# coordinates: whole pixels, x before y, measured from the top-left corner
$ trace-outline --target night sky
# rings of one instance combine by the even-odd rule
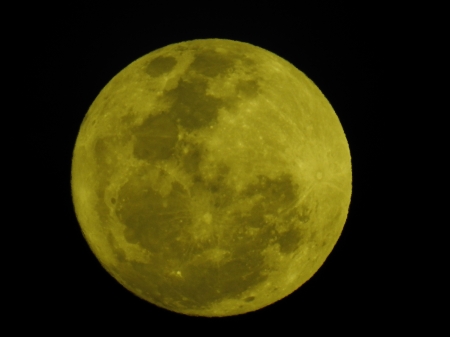
[[[391,19],[382,9],[377,16],[371,7],[316,6],[311,8],[287,7],[274,3],[265,6],[259,2],[245,3],[247,10],[235,5],[210,3],[207,7],[192,4],[178,9],[176,2],[160,7],[144,6],[123,2],[121,6],[67,6],[56,10],[57,15],[51,15],[42,7],[36,8],[42,16],[33,20],[22,46],[26,50],[23,63],[28,69],[29,102],[34,106],[29,112],[33,131],[29,140],[30,158],[29,167],[38,167],[32,182],[36,207],[29,237],[33,243],[27,277],[35,286],[20,286],[26,289],[17,314],[43,317],[38,321],[40,326],[51,330],[52,322],[59,322],[69,333],[74,326],[87,331],[92,324],[107,331],[120,327],[155,335],[185,332],[204,332],[210,335],[227,330],[240,335],[241,331],[264,332],[269,330],[298,335],[311,331],[319,334],[323,331],[359,330],[358,324],[369,328],[395,320],[397,306],[406,304],[399,299],[398,264],[390,258],[395,243],[386,233],[386,225],[394,226],[400,216],[388,211],[395,208],[395,194],[379,198],[387,182],[382,178],[395,173],[393,150],[385,153],[386,139],[394,132],[392,124],[393,116],[385,99],[385,64],[394,58],[389,33],[385,28]],[[84,240],[73,209],[70,187],[71,156],[80,124],[90,105],[100,91],[112,77],[134,60],[158,48],[174,43],[198,38],[223,38],[246,42],[266,49],[287,60],[307,75],[322,91],[333,107],[344,129],[350,148],[353,170],[353,192],[347,221],[340,239],[323,266],[310,280],[290,296],[259,311],[235,317],[219,318],[188,317],[159,308],[138,298],[120,285],[101,266]]]

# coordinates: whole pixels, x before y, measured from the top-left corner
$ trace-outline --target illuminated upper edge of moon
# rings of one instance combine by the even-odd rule
[[[146,55],[132,63],[113,78],[98,95],[82,123],[75,147],[72,168],[72,190],[76,214],[89,245],[102,264],[118,281],[135,294],[161,307],[185,314],[208,316],[224,316],[244,313],[264,307],[290,294],[310,278],[324,262],[338,239],[346,219],[351,193],[351,166],[348,145],[338,118],[322,93],[305,75],[285,60],[268,51],[245,43],[227,40],[207,39],[170,45]],[[167,226],[143,227],[148,219]],[[148,210],[149,204],[158,212]]]

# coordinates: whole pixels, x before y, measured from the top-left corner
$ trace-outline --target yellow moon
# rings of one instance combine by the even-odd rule
[[[269,51],[246,43],[220,39],[205,39],[172,44],[143,56],[118,73],[104,88],[92,104],[81,125],[73,153],[71,185],[75,212],[83,233],[92,251],[107,271],[129,291],[155,305],[182,314],[204,316],[230,316],[257,310],[273,303],[290,294],[311,278],[324,262],[336,243],[343,229],[350,202],[352,183],[350,150],[342,127],[332,107],[316,85],[290,63]]]

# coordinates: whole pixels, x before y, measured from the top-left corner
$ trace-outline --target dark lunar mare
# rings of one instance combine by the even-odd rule
[[[166,73],[169,73],[174,67],[177,63],[177,60],[173,57],[163,56],[159,56],[152,60],[147,66],[146,70],[147,74],[148,74],[153,77],[158,77]]]

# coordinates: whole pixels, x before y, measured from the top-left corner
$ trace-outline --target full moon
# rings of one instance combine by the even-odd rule
[[[230,316],[258,310],[288,296],[313,276],[333,249],[343,229],[351,199],[352,181],[350,150],[342,126],[331,105],[313,82],[291,64],[273,53],[247,43],[220,39],[202,39],[173,44],[154,51],[138,59],[119,72],[103,89],[92,104],[81,125],[73,152],[71,183],[74,208],[83,234],[93,252],[105,269],[124,287],[139,297],[162,308],[187,315],[206,316]]]

